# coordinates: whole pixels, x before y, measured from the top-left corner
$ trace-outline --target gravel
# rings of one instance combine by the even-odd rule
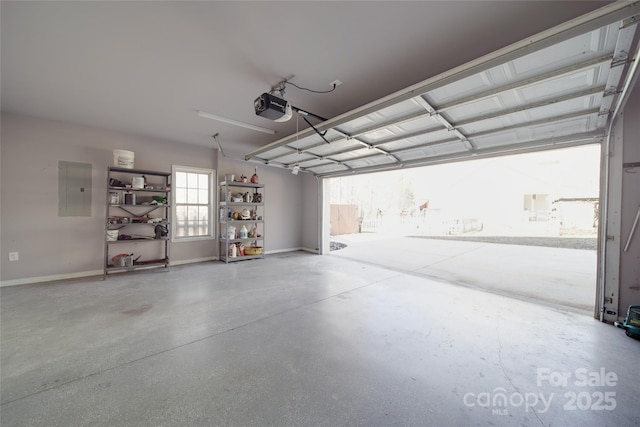
[[[347,247],[347,245],[343,243],[331,241],[330,244],[330,251],[333,251],[342,249],[346,247]]]

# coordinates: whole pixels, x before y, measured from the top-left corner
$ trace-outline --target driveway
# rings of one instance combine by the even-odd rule
[[[355,234],[351,235],[332,236],[330,241],[347,244],[343,249],[331,251],[331,255],[347,258],[396,270],[508,296],[589,314],[593,314],[596,292],[596,251],[588,249],[570,249],[564,248],[491,243],[483,241],[465,241],[446,239],[428,239],[416,237],[401,237],[378,234]]]

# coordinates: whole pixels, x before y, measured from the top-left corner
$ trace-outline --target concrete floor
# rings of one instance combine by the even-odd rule
[[[227,265],[217,262],[177,267],[168,272],[146,272],[111,276],[106,280],[79,280],[1,288],[1,426],[145,426],[149,425],[310,426],[504,426],[634,426],[640,424],[637,398],[640,394],[639,341],[626,337],[624,332],[579,313],[560,310],[341,257],[291,253]],[[605,385],[598,381],[604,369]],[[586,374],[594,381],[583,383]]]
[[[438,279],[567,310],[578,311],[593,316],[596,293],[597,252],[593,250],[573,249],[466,241],[428,239],[380,234],[353,234],[332,237],[332,241],[346,243],[347,247],[330,254],[426,277]]]

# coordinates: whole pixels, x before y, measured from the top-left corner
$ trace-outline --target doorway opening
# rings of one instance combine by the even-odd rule
[[[327,179],[330,209],[330,228],[331,254],[363,261],[523,299],[559,306],[591,314],[596,300],[597,241],[600,180],[600,144],[407,169]]]

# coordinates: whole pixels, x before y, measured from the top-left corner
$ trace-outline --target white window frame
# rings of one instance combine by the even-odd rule
[[[172,197],[171,195],[172,213],[171,230],[172,242],[183,242],[209,240],[214,240],[216,234],[215,212],[217,204],[215,186],[216,171],[213,169],[199,168],[176,165],[172,165]],[[177,209],[178,205],[176,202],[177,185],[176,172],[209,174],[209,222],[210,224],[208,236],[191,236],[177,237]]]

